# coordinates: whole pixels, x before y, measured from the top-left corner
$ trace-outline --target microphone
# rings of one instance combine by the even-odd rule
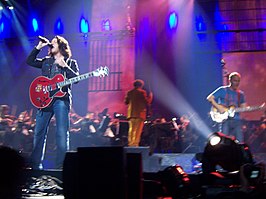
[[[44,43],[49,43],[47,45],[49,46],[47,47],[53,48],[53,46],[49,41],[49,40],[41,36],[38,36],[39,40]]]

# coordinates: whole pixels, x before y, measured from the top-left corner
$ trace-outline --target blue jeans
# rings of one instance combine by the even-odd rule
[[[233,119],[228,119],[222,123],[222,131],[220,131],[226,135],[236,136],[234,137],[240,142],[244,142],[244,138],[242,130],[242,122],[241,120]]]
[[[56,168],[62,168],[65,155],[66,151],[69,150],[69,114],[70,106],[69,102],[61,99],[55,99],[55,101],[47,108],[42,109],[37,111],[36,118],[36,124],[34,132],[33,150],[31,157],[32,165],[33,169],[42,169],[42,162],[44,158],[45,149],[47,136],[48,128],[51,118],[55,115],[56,123]]]

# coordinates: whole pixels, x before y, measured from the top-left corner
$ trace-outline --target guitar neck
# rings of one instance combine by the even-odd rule
[[[92,77],[94,76],[93,72],[89,72],[89,73],[84,74],[68,79],[62,82],[60,82],[57,84],[61,87],[72,84],[78,82],[82,80],[89,79],[87,78]]]
[[[240,108],[242,107],[238,108],[235,108],[235,112],[245,112],[252,111],[260,109],[260,106],[255,106],[253,107],[246,107]]]

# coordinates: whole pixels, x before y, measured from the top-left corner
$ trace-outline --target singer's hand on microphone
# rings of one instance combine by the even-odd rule
[[[39,36],[38,35],[39,40],[40,40],[37,46],[36,45],[36,49],[40,50],[42,48],[45,46],[49,45],[50,43],[50,42],[47,38]]]
[[[48,43],[44,43],[40,41],[39,40],[38,46],[37,44],[36,49],[40,50],[42,47],[43,49],[43,47],[48,45]]]

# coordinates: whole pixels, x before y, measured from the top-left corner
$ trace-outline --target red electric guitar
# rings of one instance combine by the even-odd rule
[[[40,76],[34,79],[31,84],[29,90],[29,94],[31,102],[35,107],[40,108],[45,108],[49,106],[52,101],[54,97],[62,97],[66,95],[66,94],[67,93],[62,90],[63,87],[74,83],[83,80],[87,79],[91,77],[103,77],[108,75],[109,71],[108,67],[104,66],[106,67],[100,67],[97,69],[91,72],[68,79],[64,79],[66,78],[61,74],[59,74],[55,76],[51,79],[48,78],[43,76]]]

